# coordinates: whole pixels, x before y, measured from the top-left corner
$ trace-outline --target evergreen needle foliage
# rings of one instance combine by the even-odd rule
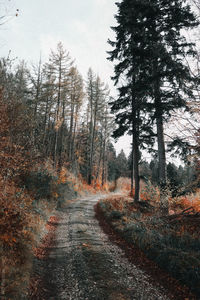
[[[122,136],[126,131],[132,135],[132,163],[134,167],[135,189],[135,201],[139,201],[139,147],[143,148],[146,146],[151,148],[156,136],[158,145],[159,173],[160,186],[162,187],[161,200],[161,207],[166,211],[168,205],[165,197],[166,177],[166,159],[165,150],[164,131],[163,127],[165,122],[169,119],[171,112],[179,108],[186,108],[186,97],[194,97],[191,91],[192,84],[194,80],[191,75],[188,67],[184,62],[184,58],[195,54],[192,43],[188,43],[182,34],[182,31],[195,28],[198,24],[195,16],[190,7],[185,1],[179,0],[172,1],[168,0],[124,0],[117,3],[118,13],[116,16],[117,26],[111,28],[115,33],[116,37],[115,41],[108,40],[108,42],[114,50],[108,52],[110,60],[115,62],[115,76],[112,78],[119,91],[118,98],[111,103],[111,110],[116,113],[116,118],[117,128],[114,133],[115,137]]]

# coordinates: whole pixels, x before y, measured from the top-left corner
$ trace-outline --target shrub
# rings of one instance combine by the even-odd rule
[[[23,175],[23,182],[25,186],[26,189],[32,192],[34,192],[35,199],[38,200],[45,198],[50,200],[52,196],[53,188],[53,182],[54,184],[57,178],[48,173],[48,170],[39,168],[41,169],[39,169],[34,171],[27,172],[27,173]]]
[[[110,215],[110,218],[113,219],[118,219],[122,218],[123,214],[122,212],[115,210],[113,210]]]

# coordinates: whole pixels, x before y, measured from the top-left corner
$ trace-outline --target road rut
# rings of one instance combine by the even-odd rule
[[[156,284],[153,284],[149,276],[143,271],[128,261],[122,250],[112,243],[100,227],[98,221],[95,219],[94,206],[99,199],[104,196],[91,196],[71,203],[59,213],[60,219],[57,229],[57,234],[55,246],[51,250],[48,259],[44,260],[34,260],[33,277],[38,279],[38,288],[32,294],[31,299],[44,299],[53,300],[57,299],[74,300],[130,300],[134,299],[149,300],[169,299],[164,288]]]

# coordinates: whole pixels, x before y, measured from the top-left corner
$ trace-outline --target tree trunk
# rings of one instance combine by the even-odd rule
[[[63,95],[62,104],[62,122],[60,132],[60,148],[59,159],[59,163],[58,163],[60,170],[62,166],[64,161],[63,153],[64,151],[63,152],[64,146],[64,140],[63,136],[64,137],[65,121],[65,112],[66,104],[65,99],[66,95]]]
[[[54,145],[54,154],[53,155],[54,167],[56,167],[57,161],[57,151],[58,137],[58,130],[57,128],[55,132]]]
[[[106,140],[104,137],[103,150],[103,158],[102,173],[102,184],[101,182],[102,187],[103,187],[106,181]]]
[[[78,163],[76,163],[77,161],[76,153],[75,153],[77,149],[76,148],[76,132],[78,120],[78,104],[76,107],[74,119],[73,131],[72,132],[71,149],[71,155],[72,167],[72,171],[77,173],[78,175]]]
[[[133,174],[134,175],[135,185],[135,190],[134,201],[137,202],[139,201],[140,187],[139,165],[139,154],[138,135],[138,129],[139,131],[137,124],[138,120],[137,119],[137,106],[136,99],[133,98],[133,94],[134,95],[132,92],[132,134],[132,169],[135,171],[132,171],[132,176]],[[132,182],[131,187],[133,187],[133,176],[132,177]],[[131,191],[132,195],[133,193],[133,188]]]
[[[92,179],[92,168],[93,152],[92,154],[93,150],[93,144],[92,146],[93,137],[93,128],[94,130],[93,123],[93,105],[92,100],[94,99],[90,99],[90,125],[89,136],[90,140],[89,147],[89,155],[88,172],[88,183],[90,186]]]
[[[90,145],[89,156],[89,160],[88,175],[88,184],[90,185],[92,181],[92,174],[93,158],[93,138],[94,134],[93,131],[94,129],[92,125],[92,128],[90,132]]]
[[[101,169],[102,160],[104,148],[103,149],[104,145],[102,134],[102,128],[101,130],[101,135],[100,150],[99,157],[97,167],[96,177],[95,177],[96,179],[95,179],[97,183],[97,179],[100,177],[99,176]]]
[[[160,196],[160,207],[162,212],[166,214],[168,213],[168,201],[166,193],[166,184],[167,180],[166,173],[166,160],[165,145],[164,141],[163,120],[163,116],[162,101],[160,93],[161,91],[161,83],[158,74],[158,61],[156,58],[153,67],[153,72],[156,79],[154,85],[155,113],[156,119],[157,133],[158,151],[159,173]]]
[[[69,161],[72,161],[72,153],[73,149],[72,144],[73,135],[74,119],[74,103],[75,101],[73,96],[71,95],[70,113],[70,119],[69,134],[69,141],[68,156]]]
[[[90,155],[89,172],[88,181],[89,186],[92,182],[93,163],[94,155],[94,144],[96,133],[96,123],[97,111],[98,99],[95,99],[94,117],[93,120],[92,129],[91,138]]]
[[[157,114],[156,122],[157,124],[157,131],[158,149],[159,169],[159,173],[160,193],[160,207],[162,212],[164,213],[168,213],[168,202],[166,190],[166,184],[167,180],[166,175],[166,162],[165,145],[164,141],[163,124],[162,116],[161,114]]]
[[[57,162],[57,151],[58,141],[59,125],[58,123],[59,119],[60,106],[61,94],[61,85],[62,73],[61,58],[59,61],[59,71],[58,86],[57,103],[56,119],[55,126],[56,124],[55,132],[55,136],[54,153],[53,159],[54,161],[54,167],[56,166]]]
[[[134,180],[134,169],[133,164],[134,166],[134,161],[133,146],[134,143],[133,138],[133,133],[132,135],[132,143],[131,158],[131,196],[133,197]]]
[[[44,124],[44,128],[43,126],[44,130],[43,128],[44,134],[43,132],[43,137],[42,141],[43,149],[45,149],[44,153],[46,153],[46,145],[45,145],[47,130],[47,117],[49,109],[49,99],[47,96],[46,101],[45,111]]]
[[[139,149],[138,144],[137,129],[135,124],[133,127],[133,150],[132,148],[133,154],[133,164],[135,185],[135,194],[134,198],[135,202],[137,202],[139,201],[140,185],[139,167]]]

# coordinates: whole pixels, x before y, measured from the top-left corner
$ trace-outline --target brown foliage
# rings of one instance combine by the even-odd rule
[[[29,157],[22,147],[13,143],[10,134],[11,131],[7,105],[3,101],[1,96],[0,101],[0,113],[1,117],[0,124],[0,137],[1,141],[0,146],[0,170],[1,168],[0,179],[0,243],[1,247],[0,249],[2,260],[11,266],[5,269],[5,265],[1,266],[2,273],[0,275],[10,279],[13,268],[24,264],[29,251],[28,252],[30,242],[34,238],[30,230],[31,218],[32,220],[31,209],[32,199],[29,194],[20,187],[19,188],[20,174],[30,167],[30,161]],[[10,293],[11,286],[8,282],[4,283],[6,289],[3,293]],[[17,287],[17,282],[11,284],[13,290],[15,283]]]
[[[40,244],[37,248],[34,249],[34,255],[39,259],[45,259],[48,255],[52,246],[54,245],[55,241],[55,236],[57,225],[59,220],[57,216],[51,216],[46,226],[47,232],[47,233],[43,238]]]

